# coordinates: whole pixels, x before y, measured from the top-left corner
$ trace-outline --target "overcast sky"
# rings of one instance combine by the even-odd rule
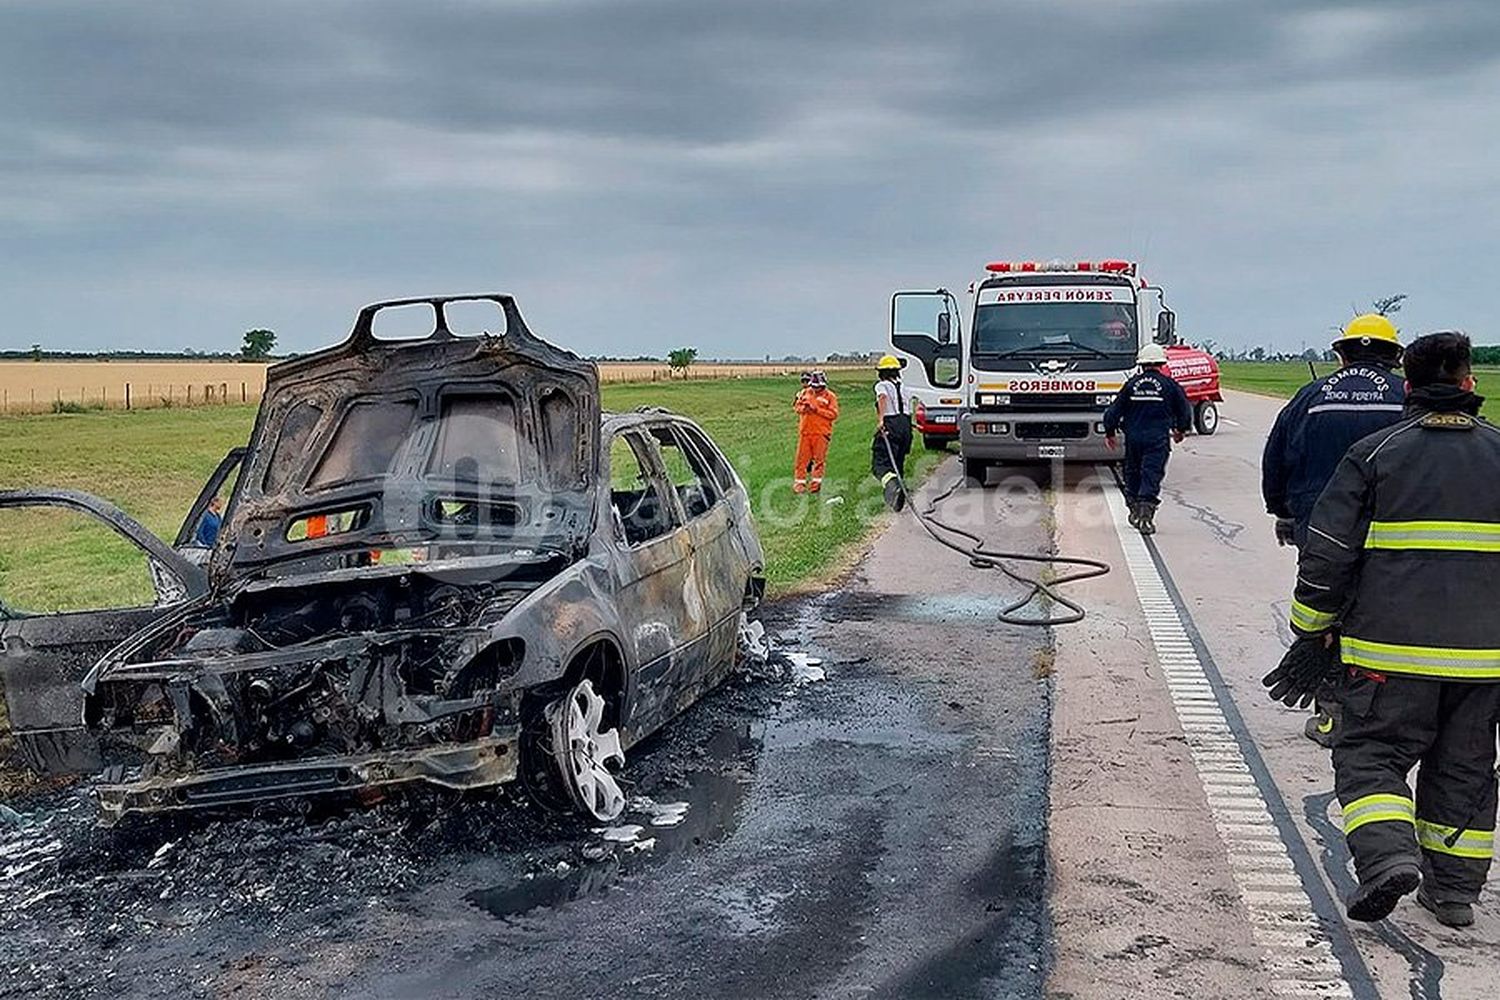
[[[1396,291],[1412,296],[1400,319],[1407,333],[1454,325],[1494,343],[1500,111],[1500,4],[1493,0],[1325,2],[1310,0],[507,0],[503,2],[99,2],[12,0],[0,6],[0,347],[231,349],[250,326],[276,329],[282,349],[307,350],[342,338],[357,307],[375,299],[440,292],[510,290],[539,334],[584,353],[638,354],[694,343],[705,355],[750,357],[880,347],[893,288],[966,285],[989,258],[1129,256],[1164,288],[1185,335],[1229,344],[1320,345],[1356,304]]]

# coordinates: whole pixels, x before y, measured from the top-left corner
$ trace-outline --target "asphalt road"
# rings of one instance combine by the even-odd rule
[[[90,829],[82,802],[67,797],[32,811],[28,825],[0,837],[0,996],[337,997],[1038,997],[1050,962],[1045,825],[1049,736],[1047,631],[1001,627],[991,616],[1017,587],[936,548],[908,517],[896,522],[838,590],[768,608],[765,618],[785,650],[822,657],[827,676],[822,682],[740,679],[712,695],[631,756],[636,808],[607,833],[543,816],[523,801],[423,799],[362,812],[146,823],[113,833]],[[1050,544],[1038,490],[1011,496],[991,492],[971,515],[1003,525],[1007,543],[1042,552]]]
[[[1191,439],[1173,455],[1157,537],[1148,544],[1130,530],[1108,471],[1082,466],[1053,471],[1054,493],[1030,473],[953,497],[944,510],[1004,547],[1104,558],[1115,571],[1067,590],[1089,608],[1085,622],[1050,631],[1000,626],[993,616],[1018,587],[936,546],[909,516],[893,522],[841,587],[765,610],[783,651],[823,657],[826,680],[736,679],[631,755],[635,805],[619,829],[606,832],[547,816],[517,798],[419,799],[356,812],[258,815],[94,831],[77,800],[60,798],[0,835],[0,996],[243,997],[1046,997],[1050,1000],[1118,1000],[1131,997],[1327,997],[1464,1000],[1494,995],[1490,972],[1500,955],[1500,909],[1489,891],[1473,930],[1447,931],[1409,901],[1380,926],[1348,925],[1339,902],[1352,886],[1326,754],[1301,737],[1303,717],[1266,700],[1259,681],[1284,648],[1294,554],[1276,547],[1258,499],[1259,450],[1279,402],[1232,394],[1218,435]]]
[[[1058,510],[1060,545],[1113,561],[1121,571],[1077,589],[1094,612],[1088,624],[1064,636],[1058,657],[1052,826],[1058,958],[1051,986],[1061,995],[1099,998],[1137,995],[1370,997],[1460,1000],[1494,996],[1493,968],[1500,957],[1500,913],[1493,887],[1484,895],[1475,927],[1460,933],[1441,927],[1409,897],[1386,922],[1373,926],[1346,923],[1341,902],[1353,886],[1327,754],[1301,736],[1305,715],[1271,703],[1259,681],[1291,641],[1286,623],[1295,569],[1294,550],[1277,548],[1258,494],[1259,453],[1281,401],[1233,393],[1222,411],[1227,419],[1213,438],[1192,437],[1173,454],[1153,544],[1143,545],[1106,501],[1113,488],[1088,481],[1087,471],[1074,469]],[[1100,962],[1090,956],[1124,952],[1132,961]],[[1125,892],[1099,891],[1101,871]]]

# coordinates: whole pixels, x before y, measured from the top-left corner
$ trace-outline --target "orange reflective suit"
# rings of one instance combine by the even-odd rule
[[[794,470],[794,490],[809,489],[814,492],[819,492],[824,475],[826,457],[834,423],[839,413],[838,397],[829,389],[808,387],[799,392],[794,403],[794,409],[799,415],[799,439]],[[811,471],[809,484],[809,466]]]

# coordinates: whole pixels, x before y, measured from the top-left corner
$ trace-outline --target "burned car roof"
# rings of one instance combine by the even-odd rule
[[[425,545],[440,545],[445,556],[494,554],[498,547],[568,551],[586,537],[592,515],[591,489],[597,470],[599,409],[596,365],[536,337],[527,326],[511,296],[498,294],[394,300],[364,307],[343,344],[271,367],[245,463],[211,567],[216,587],[247,575],[314,573],[366,565],[383,557],[405,558]],[[382,311],[406,305],[432,308],[433,332],[419,339],[391,340],[377,336],[375,322]],[[493,302],[501,332],[462,337],[451,332],[446,313],[454,302]]]

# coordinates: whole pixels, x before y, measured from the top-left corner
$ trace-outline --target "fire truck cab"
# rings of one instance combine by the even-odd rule
[[[1121,454],[1106,447],[1101,415],[1135,369],[1138,350],[1150,341],[1178,349],[1174,313],[1163,303],[1162,290],[1138,278],[1136,264],[1121,259],[1095,262],[994,262],[970,288],[966,310],[947,289],[896,292],[892,299],[890,346],[906,363],[902,381],[927,422],[952,415],[967,476],[983,482],[989,466],[1001,463],[1059,460],[1116,461]],[[1171,352],[1212,374],[1190,398],[1196,405],[1218,399],[1217,365],[1204,352],[1183,348]],[[918,423],[925,439],[930,429]],[[1210,426],[1218,426],[1214,410]]]

